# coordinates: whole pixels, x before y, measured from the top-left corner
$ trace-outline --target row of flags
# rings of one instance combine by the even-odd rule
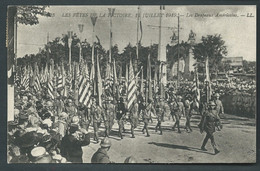
[[[102,95],[105,94],[116,99],[120,96],[119,93],[120,88],[117,79],[117,72],[115,62],[115,60],[110,64],[109,71],[106,75],[104,82],[102,82],[100,71],[99,62],[99,58],[96,58],[94,65],[95,66],[91,66],[90,75],[87,64],[84,62],[80,64],[76,63],[73,64],[71,72],[65,71],[63,61],[60,66],[56,66],[54,70],[54,65],[52,62],[49,67],[48,64],[40,73],[37,65],[34,65],[34,69],[30,66],[25,67],[18,78],[20,78],[20,84],[24,90],[29,90],[31,86],[36,93],[42,90],[44,85],[47,90],[48,95],[53,99],[62,96],[68,97],[70,92],[72,93],[75,100],[76,104],[81,103],[89,108],[91,105],[91,96],[94,95],[97,99],[98,105],[102,106]],[[137,99],[138,87],[140,92],[145,92],[145,101],[148,102],[148,99],[153,99],[153,94],[160,94],[164,92],[162,90],[158,91],[157,87],[162,85],[156,81],[160,80],[157,73],[159,68],[155,69],[154,78],[152,81],[151,60],[148,54],[147,63],[147,67],[145,87],[143,84],[143,67],[136,75],[134,72],[132,61],[130,58],[130,64],[126,66],[126,79],[125,83],[126,93],[126,100],[127,108],[130,109],[132,108],[134,103]],[[194,73],[193,89],[192,90],[197,99],[198,103],[200,100],[200,95],[198,74],[196,69]],[[141,84],[142,85],[138,86],[138,76],[141,72]],[[163,87],[159,88],[163,89]]]

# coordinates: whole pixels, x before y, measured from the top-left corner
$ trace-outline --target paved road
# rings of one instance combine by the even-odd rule
[[[256,132],[255,119],[251,119],[229,115],[225,115],[222,120],[223,130],[214,134],[216,142],[221,152],[215,156],[209,140],[206,148],[209,150],[205,152],[200,150],[201,144],[206,133],[201,134],[197,126],[200,120],[200,116],[196,115],[192,117],[191,124],[194,132],[190,133],[184,131],[185,118],[181,118],[182,133],[171,130],[174,121],[166,119],[166,121],[162,123],[163,135],[159,135],[159,132],[155,132],[156,119],[153,119],[153,123],[149,124],[150,137],[146,137],[141,131],[143,125],[142,121],[135,130],[136,138],[131,138],[130,125],[128,122],[125,126],[127,130],[122,141],[117,135],[118,133],[118,125],[116,124],[113,126],[111,138],[112,144],[110,151],[108,153],[111,160],[117,163],[122,163],[128,156],[133,156],[141,163],[239,163],[244,162],[251,163],[256,161]],[[92,155],[101,146],[95,143],[92,137],[90,146],[83,147],[83,163],[89,163]],[[103,134],[103,127],[100,130],[101,139]],[[90,133],[93,131],[91,128]]]

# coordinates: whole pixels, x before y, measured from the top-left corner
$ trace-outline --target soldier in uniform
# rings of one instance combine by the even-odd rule
[[[140,115],[142,111],[144,108],[144,96],[142,92],[141,91],[137,97],[138,103],[138,115],[140,119]]]
[[[219,100],[220,95],[218,94],[220,93],[216,93],[215,96],[216,99],[215,100],[216,107],[217,113],[220,119],[220,113],[221,115],[224,114],[224,110],[221,100]]]
[[[192,95],[188,94],[184,102],[185,112],[186,121],[185,128],[188,133],[189,131],[192,132],[191,126],[190,125],[191,111],[190,112],[191,106],[191,96]]]
[[[159,98],[156,104],[156,109],[155,107],[157,118],[157,124],[155,128],[156,133],[157,132],[158,127],[160,131],[160,135],[162,135],[162,132],[161,123],[163,119],[163,114],[165,111],[164,102],[163,104],[163,99],[161,98]]]
[[[210,101],[209,104],[209,108],[204,114],[202,118],[202,121],[200,127],[200,131],[202,134],[204,130],[206,132],[206,136],[205,137],[202,145],[201,148],[203,151],[207,151],[205,147],[209,138],[211,141],[212,146],[216,155],[217,154],[220,152],[217,148],[215,142],[213,134],[215,132],[215,128],[216,122],[219,122],[218,115],[217,117],[216,105],[214,101]]]
[[[80,118],[80,126],[88,131],[91,121],[90,110],[88,110],[88,108],[82,104],[80,102],[79,104],[78,111],[78,115]]]
[[[126,107],[125,105],[122,97],[121,96],[118,102],[117,107],[116,111],[117,109],[116,117],[118,121],[119,129],[119,136],[122,140],[123,139],[123,135],[122,134],[124,127],[124,119],[126,112]]]
[[[112,129],[114,122],[114,117],[115,107],[113,103],[112,102],[112,98],[108,97],[107,96],[107,100],[105,102],[104,107],[107,119],[107,123],[106,123],[107,125],[106,136],[110,137],[109,136],[109,135]]]
[[[72,99],[68,99],[67,104],[65,108],[65,112],[68,114],[70,119],[75,115],[76,115],[77,111],[77,110],[73,103]]]
[[[180,120],[182,115],[185,116],[185,108],[183,103],[182,100],[181,102],[182,98],[181,96],[177,96],[177,100],[175,113],[175,118],[176,120],[174,126],[173,125],[173,130],[175,130],[176,125],[178,129],[178,133],[181,133],[180,128]]]
[[[138,123],[138,118],[139,120],[138,113],[138,103],[135,101],[134,100],[132,108],[130,109],[130,113],[129,117],[131,126],[131,130],[132,138],[135,138],[134,133],[134,129],[137,127]]]
[[[94,154],[91,159],[91,163],[114,163],[112,162],[111,162],[107,153],[109,150],[111,146],[111,142],[108,138],[104,138],[101,142],[100,144],[101,148],[98,149]]]
[[[156,112],[152,103],[152,101],[150,98],[148,101],[147,107],[146,105],[145,109],[143,113],[143,116],[144,126],[142,130],[143,134],[145,134],[145,130],[146,130],[147,136],[148,137],[150,136],[148,130],[148,126],[149,120],[151,117],[151,112],[156,113]]]
[[[99,142],[99,140],[98,131],[101,124],[102,115],[103,111],[102,111],[101,107],[96,104],[96,100],[95,97],[92,97],[91,116],[92,114],[93,119],[94,135],[94,139],[98,144]]]

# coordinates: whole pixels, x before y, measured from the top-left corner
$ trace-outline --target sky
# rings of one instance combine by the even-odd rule
[[[89,16],[95,12],[98,16],[95,28],[95,33],[99,38],[104,48],[108,50],[109,46],[109,25],[108,8],[115,8],[115,15],[112,19],[113,45],[117,43],[120,53],[128,43],[136,46],[137,38],[137,19],[136,14],[138,11],[138,6],[51,6],[46,10],[55,15],[51,17],[45,17],[39,16],[39,24],[31,26],[18,24],[18,57],[22,57],[26,54],[36,54],[47,42],[47,35],[49,32],[49,41],[53,40],[57,37],[62,37],[62,34],[66,34],[70,30],[76,33],[81,40],[87,39],[88,42],[92,42],[92,31],[93,27]],[[191,30],[196,34],[196,42],[199,43],[202,36],[217,34],[221,34],[227,48],[228,53],[227,56],[232,57],[242,56],[245,60],[252,61],[256,61],[256,6],[205,6],[189,6],[165,6],[165,10],[163,10],[162,23],[162,44],[165,45],[169,43],[174,30],[177,35],[177,28],[178,21],[176,13],[180,15],[180,41],[187,41]],[[148,46],[152,43],[159,43],[159,30],[158,32],[160,8],[159,6],[140,6],[142,27],[143,33],[141,42],[143,46]],[[84,24],[83,31],[79,32],[78,24]],[[174,27],[174,29],[170,29],[167,27]],[[153,25],[153,27],[147,25]]]

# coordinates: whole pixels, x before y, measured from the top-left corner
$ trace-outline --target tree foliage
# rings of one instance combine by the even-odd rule
[[[52,14],[46,11],[47,6],[39,6],[31,5],[27,5],[25,6],[17,6],[17,21],[22,24],[30,25],[34,25],[39,23],[38,16],[43,16],[50,17],[51,15]]]
[[[198,62],[202,63],[206,62],[205,61],[207,57],[209,60],[209,65],[210,71],[212,71],[214,72],[218,70],[218,67],[222,60],[223,56],[227,54],[227,49],[225,45],[225,42],[222,38],[220,34],[219,35],[215,34],[217,35],[207,35],[206,37],[202,36],[201,42],[195,45],[193,49],[194,57]]]

